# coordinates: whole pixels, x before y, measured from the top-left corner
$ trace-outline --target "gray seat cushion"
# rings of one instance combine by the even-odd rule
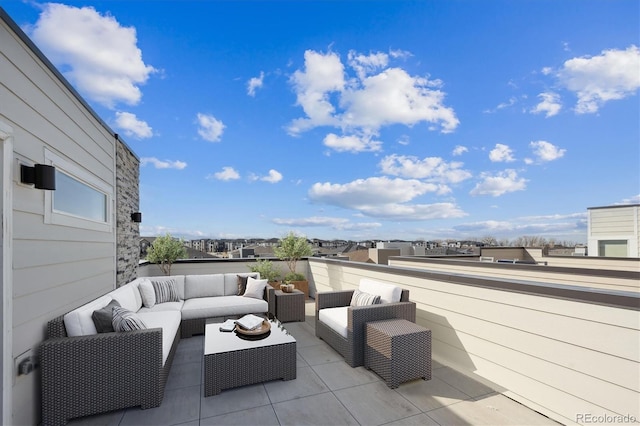
[[[192,299],[186,299],[182,309],[182,320],[241,315],[252,313],[264,313],[268,312],[268,304],[265,300],[239,296],[226,296],[222,297],[203,297]]]

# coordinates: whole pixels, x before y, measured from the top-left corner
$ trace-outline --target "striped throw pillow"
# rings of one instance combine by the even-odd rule
[[[155,293],[156,303],[174,302],[178,302],[179,298],[176,285],[176,281],[173,279],[162,281],[152,281],[153,286]]]
[[[360,291],[360,290],[355,289],[349,306],[364,306],[378,304],[380,303],[380,296]]]
[[[143,330],[147,328],[147,327],[143,320],[136,314],[122,307],[117,306],[113,308],[113,315],[112,324],[115,332],[124,332],[138,330]]]

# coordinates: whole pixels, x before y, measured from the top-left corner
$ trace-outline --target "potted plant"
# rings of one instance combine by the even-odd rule
[[[279,246],[274,249],[274,254],[281,260],[286,262],[289,272],[284,276],[284,280],[292,284],[305,293],[305,297],[308,297],[308,282],[303,274],[296,272],[296,266],[298,261],[303,257],[311,256],[313,253],[310,245],[305,237],[296,235],[294,232],[291,232],[279,240]]]
[[[256,260],[255,264],[249,266],[250,271],[259,273],[261,278],[268,280],[269,284],[276,283],[280,279],[281,272],[275,268],[275,266],[272,261],[266,259]]]
[[[186,258],[187,256],[187,252],[183,241],[175,239],[168,233],[164,236],[156,238],[152,244],[148,249],[147,254],[147,260],[153,263],[157,263],[164,274],[169,276],[171,273],[171,266],[177,259]]]

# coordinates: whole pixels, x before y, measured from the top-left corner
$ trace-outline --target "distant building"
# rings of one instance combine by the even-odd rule
[[[640,257],[640,204],[622,205],[588,208],[588,255],[606,257]]]

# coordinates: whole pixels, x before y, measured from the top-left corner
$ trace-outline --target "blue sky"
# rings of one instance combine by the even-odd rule
[[[102,117],[141,158],[140,187],[143,235],[170,233],[188,238],[280,237],[292,230],[311,238],[363,240],[370,239],[464,239],[491,236],[502,240],[531,235],[563,241],[585,243],[587,207],[640,202],[640,42],[639,1],[567,1],[382,1],[374,2],[308,1],[124,1],[45,3],[6,0],[0,3]]]

